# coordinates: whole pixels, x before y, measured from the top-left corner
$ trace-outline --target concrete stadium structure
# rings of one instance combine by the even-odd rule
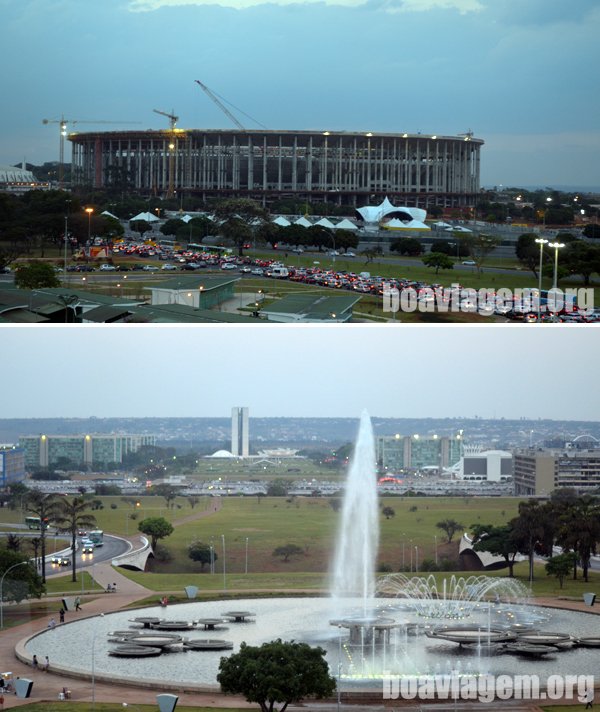
[[[461,136],[315,131],[185,130],[161,130],[75,133],[68,135],[73,147],[73,184],[105,188],[119,183],[144,193],[197,195],[203,197],[248,197],[265,203],[286,197],[356,206],[387,197],[394,202],[426,209],[432,206],[473,207],[480,185],[480,151],[484,142],[468,133]]]

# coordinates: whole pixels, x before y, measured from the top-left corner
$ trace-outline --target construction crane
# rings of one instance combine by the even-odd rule
[[[172,113],[170,113],[154,109],[153,111],[158,114],[165,116],[170,119],[170,125],[171,131],[175,131],[174,130],[179,119],[180,118]]]
[[[246,129],[240,122],[227,108],[209,88],[199,80],[194,80],[212,100],[240,130],[245,131]],[[246,116],[259,126],[266,130],[266,127],[259,122],[235,107],[238,111]]]
[[[89,124],[106,124],[110,123],[119,124],[138,124],[142,122],[115,121],[99,120],[95,121],[89,120],[71,120],[65,119],[63,115],[60,119],[43,119],[42,123],[46,125],[55,123],[59,124],[60,130],[59,157],[59,188],[62,188],[64,180],[64,141],[67,134],[67,127],[69,124],[73,125],[82,123]]]
[[[468,129],[467,132],[457,134],[460,136],[465,136],[465,141],[471,140],[471,139],[474,135],[472,129]]]
[[[178,116],[174,115],[173,111],[170,113],[154,109],[153,111],[168,118],[170,123],[171,139],[169,143],[169,156],[168,179],[167,198],[172,198],[175,193],[175,166],[176,144],[177,135],[176,132],[176,125],[179,118]]]

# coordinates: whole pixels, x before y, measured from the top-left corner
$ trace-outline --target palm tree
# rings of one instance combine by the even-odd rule
[[[96,525],[95,517],[87,512],[89,503],[81,497],[74,497],[71,502],[67,498],[61,499],[55,520],[60,531],[71,534],[72,578],[73,583],[77,581],[76,574],[76,542],[78,529],[93,529]]]
[[[42,583],[46,584],[45,567],[46,545],[46,532],[50,523],[54,521],[58,505],[58,495],[54,494],[46,494],[37,489],[32,489],[28,494],[26,500],[26,510],[40,519],[40,542],[41,564],[41,575]]]

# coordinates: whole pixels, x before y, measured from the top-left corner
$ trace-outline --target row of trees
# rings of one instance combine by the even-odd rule
[[[562,243],[566,246],[560,249],[557,275],[558,279],[564,278],[570,275],[582,275],[584,283],[588,287],[592,273],[600,274],[600,245],[596,245],[580,239],[569,233],[559,233],[555,238],[557,242]],[[515,253],[520,262],[529,269],[538,277],[540,258],[540,244],[534,241],[539,237],[535,234],[527,233],[518,237]],[[554,270],[554,248],[550,248],[547,244],[542,246],[542,270]]]
[[[570,490],[558,491],[547,503],[534,500],[519,503],[518,515],[503,526],[477,523],[471,527],[474,538],[474,550],[487,552],[503,557],[509,569],[509,576],[513,576],[513,568],[519,554],[527,556],[529,561],[529,578],[533,580],[535,555],[553,557],[554,547],[558,546],[569,558],[573,579],[577,579],[579,565],[584,579],[587,583],[591,557],[600,541],[600,499],[590,495],[578,496]]]

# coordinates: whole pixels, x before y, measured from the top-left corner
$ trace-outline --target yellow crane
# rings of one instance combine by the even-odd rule
[[[169,145],[169,166],[168,187],[166,197],[171,199],[174,195],[175,191],[175,165],[176,143],[176,125],[179,119],[173,112],[170,113],[154,109],[153,111],[168,118],[170,123],[170,129],[172,136]]]
[[[64,141],[67,134],[67,125],[86,124],[138,124],[142,122],[95,120],[72,120],[66,119],[63,114],[60,119],[43,119],[42,124],[59,124],[60,133],[59,152],[59,174],[58,178],[59,188],[63,188],[64,176]]]

